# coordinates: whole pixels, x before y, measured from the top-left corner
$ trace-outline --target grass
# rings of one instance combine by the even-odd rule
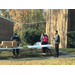
[[[26,47],[22,50],[20,50],[20,55],[22,56],[18,58],[18,57],[13,58],[12,55],[13,57],[12,50],[7,50],[6,52],[6,50],[1,52],[1,56],[0,61],[1,59],[0,64],[1,65],[75,65],[75,58],[72,58],[62,59],[63,58],[59,59],[61,58],[49,60],[35,60],[31,61],[33,60],[29,61],[10,61],[12,59],[18,59],[25,58],[29,58],[42,57],[49,57],[52,55],[48,54],[44,56],[42,54],[42,50],[37,50],[36,52],[36,49],[30,49]],[[75,54],[75,48],[60,48],[60,51],[67,52],[68,53]],[[10,60],[8,61],[4,61],[5,59],[8,60]],[[2,62],[2,60],[3,60],[3,61]]]
[[[70,58],[68,59],[59,59],[47,60],[40,60],[28,61],[0,61],[0,65],[75,65],[75,58]]]
[[[58,50],[65,52],[72,54],[75,54],[75,48],[61,48]]]
[[[40,57],[47,57],[48,55],[48,57],[52,55],[48,54],[44,56],[42,54],[42,50],[37,50],[36,52],[36,49],[30,49],[26,46],[30,45],[28,44],[24,42],[25,43],[20,43],[19,46],[24,48],[21,50],[20,49],[20,53],[21,57],[18,58],[18,57],[13,58],[13,55],[12,50],[1,50],[0,51],[2,51],[1,54],[1,58],[0,59],[2,60],[6,59],[11,60],[9,59],[14,59],[27,58]]]
[[[20,50],[20,55],[22,56],[18,58],[18,57],[13,58],[13,55],[12,50],[6,50],[8,51],[4,50],[5,51],[1,50],[0,51],[3,51],[1,52],[1,56],[0,60],[4,60],[5,59],[9,60],[14,59],[26,58],[30,58],[41,57],[50,57],[52,55],[48,54],[44,56],[42,54],[42,50],[37,50],[36,52],[36,49],[30,49],[26,47],[24,49]],[[75,48],[60,48],[60,51],[67,52],[68,53],[75,54]]]
[[[47,57],[48,55],[48,57],[52,55],[48,54],[44,56],[42,54],[42,50],[37,50],[36,52],[36,49],[33,49],[25,48],[21,50],[20,51],[21,58],[20,56],[19,58],[17,57],[14,58],[13,55],[12,50],[6,50],[8,51],[5,50],[0,50],[1,51],[3,52],[1,52],[1,56],[0,60],[5,60],[5,59],[9,60],[13,59],[27,58],[42,57]]]

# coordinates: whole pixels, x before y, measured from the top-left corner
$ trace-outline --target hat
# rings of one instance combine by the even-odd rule
[[[17,35],[17,33],[14,34]]]

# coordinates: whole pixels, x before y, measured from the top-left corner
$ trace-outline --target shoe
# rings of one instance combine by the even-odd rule
[[[59,56],[55,56],[53,57],[57,57]]]
[[[43,55],[46,55],[46,53],[43,53]]]
[[[16,55],[19,57],[20,57],[20,55]]]
[[[12,56],[15,57],[15,55]]]
[[[58,55],[57,57],[59,57]]]

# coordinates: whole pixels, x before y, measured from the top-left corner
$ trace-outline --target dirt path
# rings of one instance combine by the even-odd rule
[[[25,61],[38,60],[50,60],[63,58],[65,59],[66,58],[75,58],[75,55],[67,53],[60,51],[59,53],[59,57],[49,56],[51,57],[41,57],[29,58],[24,58],[18,59],[6,60],[0,60],[1,61]]]

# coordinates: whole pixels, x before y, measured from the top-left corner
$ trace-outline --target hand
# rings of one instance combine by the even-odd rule
[[[54,37],[53,38],[54,40]]]
[[[13,41],[17,41],[15,40],[17,39],[13,40]]]

